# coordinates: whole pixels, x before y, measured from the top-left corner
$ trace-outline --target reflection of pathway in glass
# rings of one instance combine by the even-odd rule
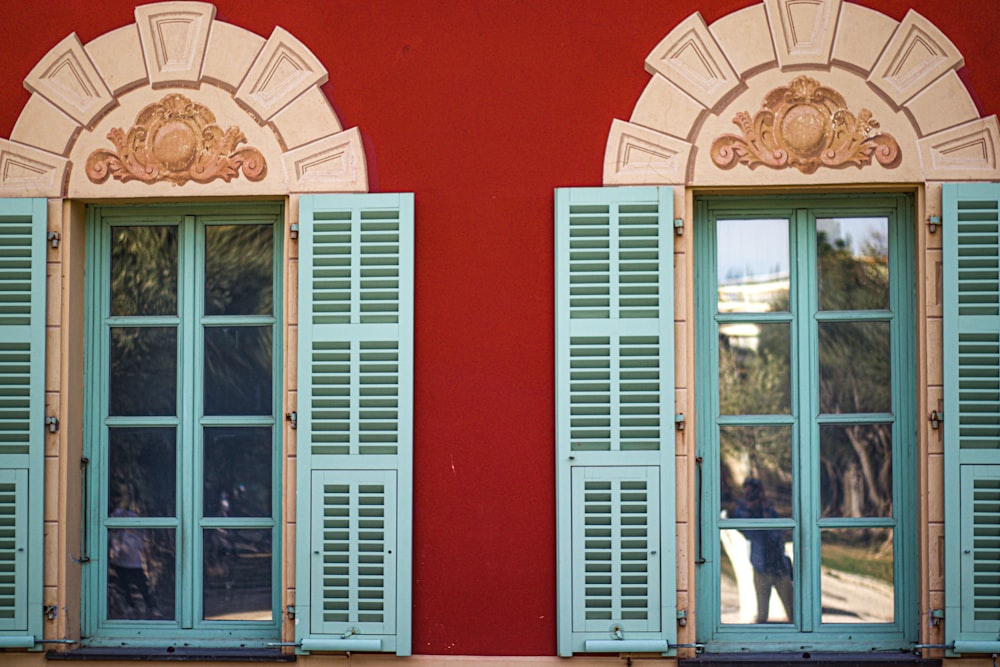
[[[822,607],[822,623],[892,623],[894,618],[893,584],[870,577],[853,574],[824,567],[821,573]]]
[[[746,606],[741,614],[739,593],[735,579],[723,574],[721,581],[721,623],[726,624],[753,624],[756,611],[756,605],[755,598],[750,598],[750,606]],[[772,590],[769,605],[769,623],[789,623],[784,608],[776,591]]]
[[[719,531],[723,555],[728,561],[735,578],[724,569],[721,580],[721,623],[726,624],[753,624],[756,618],[757,608],[753,569],[750,560],[750,543],[738,530],[727,529]],[[776,590],[772,589],[768,607],[768,615],[769,623],[788,623],[789,619]],[[792,543],[788,542],[785,546],[786,555],[791,559],[793,555]]]
[[[893,589],[890,584],[877,579],[831,570],[824,568],[821,575],[822,595],[822,622],[830,624],[861,623],[893,623]],[[721,579],[721,620],[723,624],[752,623],[752,608],[750,612],[750,620],[741,619],[739,593],[735,579],[724,574]],[[769,617],[772,623],[787,622],[783,608],[776,592],[772,591],[769,610]]]

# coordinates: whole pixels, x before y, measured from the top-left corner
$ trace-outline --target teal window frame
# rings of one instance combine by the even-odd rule
[[[917,637],[917,461],[918,445],[915,409],[914,217],[912,196],[905,194],[848,194],[839,195],[783,195],[748,197],[708,196],[695,198],[695,277],[697,442],[700,471],[697,495],[699,503],[696,552],[697,638],[709,652],[766,651],[909,649]],[[746,528],[747,519],[721,518],[720,425],[772,425],[789,425],[792,429],[793,510],[791,518],[774,520],[774,526],[794,532],[796,624],[723,624],[721,618],[720,578],[723,558],[719,536],[721,528]],[[824,321],[874,321],[890,322],[892,406],[890,415],[861,416],[881,422],[892,419],[892,518],[820,518],[818,445],[820,425],[843,423],[842,415],[819,415],[817,326]],[[883,624],[821,624],[820,577],[820,530],[846,527],[889,527],[894,531],[894,622]],[[717,219],[789,219],[790,312],[721,314],[717,312]],[[889,218],[889,308],[884,311],[819,311],[815,217],[866,217],[876,215]],[[718,326],[720,322],[790,322],[792,407],[788,415],[720,415]]]
[[[221,204],[91,207],[88,212],[86,264],[85,450],[84,545],[82,644],[94,646],[151,646],[204,645],[261,647],[280,638],[283,551],[282,542],[282,489],[283,311],[283,206],[279,203]],[[108,431],[110,426],[177,426],[176,516],[140,519],[145,528],[176,528],[175,612],[173,620],[108,620]],[[173,417],[108,417],[108,348],[111,325],[178,326],[177,415]],[[202,620],[203,530],[215,528],[271,530],[271,621]],[[271,428],[271,514],[270,518],[203,517],[202,436],[204,426],[258,426]],[[202,405],[204,351],[203,332],[206,327],[227,325],[270,325],[272,332],[272,403],[270,416],[204,416]],[[273,225],[273,312],[268,315],[204,315],[205,226],[213,225],[266,224]],[[111,228],[120,225],[178,225],[178,296],[176,316],[110,317],[110,256]]]

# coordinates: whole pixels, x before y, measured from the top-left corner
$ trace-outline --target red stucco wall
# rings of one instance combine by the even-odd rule
[[[280,24],[313,51],[329,70],[330,82],[324,88],[346,127],[359,126],[365,139],[372,191],[416,192],[417,252],[414,653],[548,655],[555,653],[555,588],[553,418],[552,195],[554,186],[600,185],[605,142],[612,118],[626,119],[649,78],[642,68],[645,55],[680,21],[697,9],[708,23],[750,3],[745,0],[584,0],[344,0],[275,2],[216,0],[218,18],[266,36]],[[8,138],[28,95],[21,83],[34,64],[59,40],[75,30],[83,43],[134,20],[132,0],[60,0],[56,2],[0,2],[0,136]],[[1000,2],[993,0],[865,0],[864,4],[900,20],[911,5],[946,33],[966,58],[962,75],[986,115],[1000,112],[999,58],[994,42],[1000,30]]]

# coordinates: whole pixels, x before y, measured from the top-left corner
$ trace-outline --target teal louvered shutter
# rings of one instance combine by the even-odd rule
[[[32,648],[41,638],[42,608],[44,416],[46,255],[47,204],[45,199],[0,199],[0,647]]]
[[[964,183],[943,186],[943,323],[945,463],[945,535],[946,639],[956,653],[1000,652],[1000,184]]]
[[[297,449],[296,639],[304,651],[376,651],[410,655],[412,528],[413,238],[413,194],[302,195],[299,210],[299,263]]]
[[[563,656],[587,652],[668,652],[676,640],[676,579],[675,570],[673,222],[672,191],[666,187],[560,189],[556,191],[556,354],[558,618],[558,651]]]

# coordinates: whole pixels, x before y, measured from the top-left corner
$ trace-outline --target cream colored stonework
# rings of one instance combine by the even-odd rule
[[[772,37],[764,5],[758,4],[739,10],[719,19],[708,28],[736,71],[742,76],[753,70],[775,64],[776,58]]]
[[[708,28],[697,12],[681,23],[654,48],[644,64],[653,77],[632,111],[628,131],[613,123],[606,147],[604,181],[607,185],[642,184],[732,186],[900,183],[918,184],[933,180],[1000,180],[1000,167],[996,159],[1000,138],[995,117],[983,119],[956,71],[964,61],[949,39],[929,21],[911,10],[901,23],[873,10],[839,0],[766,0],[723,17]],[[879,125],[868,136],[879,131],[893,135],[900,147],[899,164],[819,168],[809,175],[794,169],[738,166],[727,170],[712,163],[709,150],[715,138],[740,131],[733,123],[739,111],[753,117],[770,91],[786,86],[803,74],[840,93],[854,115],[867,108]],[[658,135],[687,142],[692,149],[684,153],[663,150],[672,144]],[[686,167],[675,164],[686,155]],[[641,133],[640,126],[655,134]]]
[[[764,0],[779,65],[783,68],[800,65],[824,66],[829,62],[835,33],[832,26],[837,20],[841,6],[841,0]]]
[[[301,192],[367,192],[368,180],[364,147],[357,127],[346,131],[319,87],[328,80],[327,71],[307,47],[279,26],[267,40],[242,28],[215,20],[215,6],[202,2],[163,2],[136,7],[136,24],[117,28],[83,46],[74,33],[57,44],[30,72],[24,84],[34,93],[19,117],[10,140],[0,140],[0,196],[38,196],[56,198],[134,199],[153,197],[281,196]],[[267,166],[265,177],[254,181],[242,176],[205,182],[177,179],[146,183],[136,179],[126,182],[113,177],[93,180],[87,176],[87,158],[96,151],[118,151],[108,135],[115,129],[128,133],[140,111],[173,93],[179,93],[208,109],[221,129],[235,128],[247,137],[235,150],[252,147],[260,151]]]
[[[199,83],[210,28],[215,14],[215,7],[209,3],[195,2],[172,2],[140,6],[135,9],[136,23],[142,44],[146,67],[150,82],[153,87],[181,86]]]
[[[646,60],[646,71],[660,74],[680,87],[705,107],[712,108],[739,84],[739,79],[700,15],[696,13],[687,19],[670,33],[655,47]]]

